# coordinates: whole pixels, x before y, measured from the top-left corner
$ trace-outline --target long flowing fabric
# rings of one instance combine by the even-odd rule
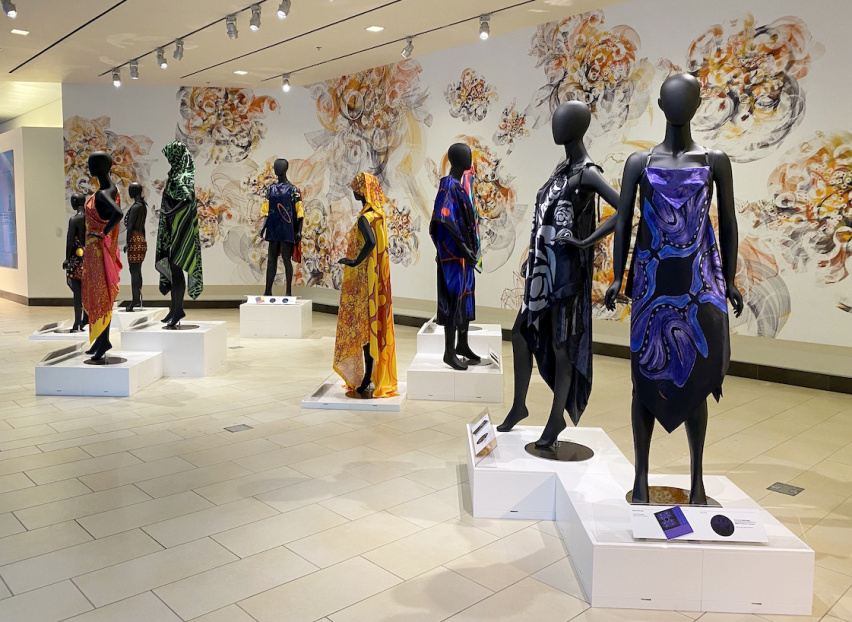
[[[476,205],[476,196],[474,184],[475,180],[475,168],[473,165],[469,170],[464,173],[461,180],[461,185],[470,200],[475,225],[476,245],[477,249],[476,258],[476,271],[482,273],[483,263],[483,258],[481,242],[480,225],[480,216],[479,211]]]
[[[89,236],[88,234],[102,235],[107,222],[101,218],[96,209],[95,194],[86,201],[85,208],[87,239],[83,258],[82,303],[89,318],[89,339],[92,343],[100,336],[111,322],[113,306],[119,292],[120,273],[122,266],[119,253],[118,240],[119,227],[114,227],[110,233],[103,237]],[[116,194],[116,203],[120,206],[120,195]]]
[[[721,261],[709,213],[712,196],[712,176],[710,166],[670,169],[650,167],[650,155],[640,187],[641,220],[626,290],[633,300],[631,319],[631,361],[635,394],[667,431],[671,432],[684,422],[712,392],[718,400],[730,359],[730,351],[727,304]]]
[[[156,246],[156,268],[160,274],[159,285],[160,292],[165,295],[171,291],[172,285],[171,263],[177,266],[189,275],[187,292],[192,299],[197,299],[203,290],[203,275],[201,254],[200,231],[194,185],[194,163],[186,145],[179,142],[171,142],[162,150],[171,166],[165,190],[163,194]]]
[[[377,179],[362,172],[352,183],[352,189],[366,198],[366,204],[359,215],[367,220],[376,239],[376,246],[364,262],[355,267],[344,267],[333,364],[334,369],[344,380],[349,391],[359,386],[364,376],[364,346],[369,344],[369,352],[374,361],[372,376],[374,398],[383,398],[397,395],[398,387],[388,244],[384,207],[386,200]],[[356,223],[349,235],[348,257],[357,257],[364,245],[364,239]]]

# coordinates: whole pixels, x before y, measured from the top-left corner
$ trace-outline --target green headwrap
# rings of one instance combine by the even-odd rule
[[[173,141],[164,147],[163,153],[171,166],[166,184],[165,191],[172,199],[179,201],[188,200],[193,196],[195,181],[195,165],[188,147],[184,142]]]

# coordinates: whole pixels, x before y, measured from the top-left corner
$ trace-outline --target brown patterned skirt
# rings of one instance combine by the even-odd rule
[[[127,254],[129,264],[136,264],[143,263],[147,252],[147,244],[146,239],[143,233],[137,231],[132,233],[128,245],[128,250]]]

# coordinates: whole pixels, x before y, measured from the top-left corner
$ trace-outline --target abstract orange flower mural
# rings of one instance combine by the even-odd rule
[[[503,110],[498,127],[494,134],[493,139],[496,145],[508,145],[507,151],[507,155],[511,153],[514,147],[515,142],[529,137],[530,133],[527,127],[527,115],[517,110],[515,100],[513,100],[510,105]]]
[[[446,101],[450,105],[449,112],[451,117],[460,119],[466,122],[483,121],[488,113],[492,103],[498,99],[497,91],[474,69],[467,68],[463,71],[459,81],[451,83],[446,87],[444,94]]]

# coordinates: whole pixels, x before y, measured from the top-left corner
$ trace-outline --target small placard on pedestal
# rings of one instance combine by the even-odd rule
[[[312,331],[312,301],[293,297],[264,297],[248,296],[247,301],[240,306],[240,334],[242,338],[300,339],[307,336]]]
[[[168,309],[164,307],[142,308],[137,308],[129,313],[125,307],[118,307],[114,309],[112,319],[113,324],[120,332],[129,329],[132,324],[140,323],[144,320],[152,322],[163,317],[168,313]]]
[[[72,321],[68,320],[64,320],[46,324],[36,329],[29,337],[30,340],[43,341],[63,341],[80,342],[87,341],[89,336],[88,325],[85,325],[82,330],[75,332],[71,332]]]
[[[158,352],[145,352],[115,351],[110,350],[105,364],[95,365],[85,363],[91,357],[82,353],[69,357],[60,356],[53,359],[47,358],[35,368],[36,395],[97,396],[128,397],[163,377],[163,355]]]
[[[227,357],[227,330],[225,322],[192,322],[193,328],[186,330],[167,330],[160,323],[135,330],[129,330],[121,332],[122,346],[124,350],[134,351],[163,352],[163,375],[169,377],[204,377],[224,363]]]

